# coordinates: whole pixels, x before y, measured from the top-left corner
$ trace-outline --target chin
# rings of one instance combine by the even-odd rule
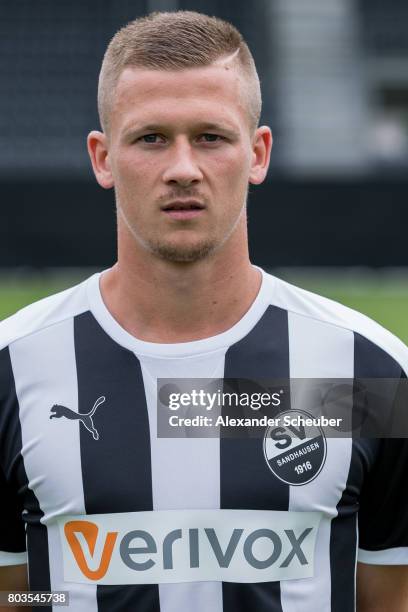
[[[152,249],[152,252],[163,260],[178,263],[193,263],[205,259],[216,249],[216,245],[212,242],[207,241],[199,243],[187,245],[183,244],[182,245],[168,244],[163,243],[159,244],[151,245]]]

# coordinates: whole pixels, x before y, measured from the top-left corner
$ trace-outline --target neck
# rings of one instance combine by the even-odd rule
[[[103,274],[101,282],[101,290],[104,301],[110,312],[123,328],[139,339],[150,342],[173,343],[198,340],[224,332],[239,321],[252,304],[259,290],[261,282],[261,274],[250,264],[247,248],[240,247],[227,253],[221,251],[202,261],[186,264],[163,261],[144,252],[139,256],[133,251],[119,249],[118,262],[108,271]]]

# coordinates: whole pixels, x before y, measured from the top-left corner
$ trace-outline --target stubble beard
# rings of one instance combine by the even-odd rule
[[[181,245],[167,244],[164,242],[149,242],[149,246],[152,253],[164,261],[176,263],[194,263],[202,260],[206,258],[218,248],[215,242],[210,240],[205,241],[204,241],[189,245]]]
[[[138,233],[128,220],[120,204],[117,201],[117,215],[119,224],[119,217],[123,220],[124,224],[135,240],[142,246],[163,261],[174,263],[193,263],[204,260],[221,249],[233,233],[237,226],[243,214],[246,214],[247,193],[239,214],[221,240],[213,238],[209,238],[190,244],[181,244],[167,243],[163,240],[157,239],[145,239]]]

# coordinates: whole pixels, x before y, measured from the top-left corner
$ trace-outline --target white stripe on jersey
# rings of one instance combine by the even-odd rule
[[[289,581],[281,581],[281,600],[283,612],[296,612],[301,608],[303,600],[307,600],[311,610],[331,610],[330,536],[331,518],[337,515],[336,507],[341,497],[346,484],[350,465],[352,440],[345,438],[326,438],[328,448],[325,467],[317,478],[305,487],[297,486],[289,486],[289,511],[306,510],[310,507],[323,512],[315,554],[315,573],[313,581],[303,579],[297,581],[296,587]],[[343,328],[324,324],[311,318],[289,312],[288,322],[289,334],[289,357],[291,378],[332,378],[343,377],[348,379],[353,377],[354,363],[354,340],[353,333]],[[291,408],[296,409],[296,398],[291,394]],[[334,481],[339,484],[336,490],[329,484]]]
[[[148,409],[151,440],[153,506],[155,510],[194,509],[220,509],[220,451],[218,438],[158,438],[156,434],[157,430],[157,378],[223,378],[224,370],[225,349],[215,354],[207,355],[196,360],[176,359],[166,360],[140,356]],[[159,584],[160,612],[171,612],[175,610],[193,610],[197,612],[223,612],[222,582],[195,582],[193,583]]]
[[[85,514],[80,453],[79,424],[78,420],[54,419],[53,427],[49,427],[50,409],[56,402],[78,412],[77,376],[72,318],[44,329],[40,334],[32,334],[11,345],[10,353],[15,379],[17,396],[19,400],[22,441],[22,454],[30,488],[34,491],[44,515],[41,522],[47,525],[51,591],[66,590],[63,574],[62,552],[58,528],[55,518],[61,514]],[[96,585],[70,585],[70,608],[83,609],[79,602],[86,596],[87,612],[97,612],[96,595]],[[47,466],[47,474],[43,473],[43,466]]]

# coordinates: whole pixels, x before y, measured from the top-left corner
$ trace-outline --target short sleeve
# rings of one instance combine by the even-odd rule
[[[2,470],[0,468],[0,566],[23,564],[27,563],[26,543],[24,522],[22,518],[22,510],[21,503],[14,491],[7,481]]]
[[[375,462],[366,479],[362,488],[358,520],[359,526],[359,548],[358,561],[369,564],[390,565],[403,565],[408,564],[408,439],[389,438],[380,440],[378,452]]]

